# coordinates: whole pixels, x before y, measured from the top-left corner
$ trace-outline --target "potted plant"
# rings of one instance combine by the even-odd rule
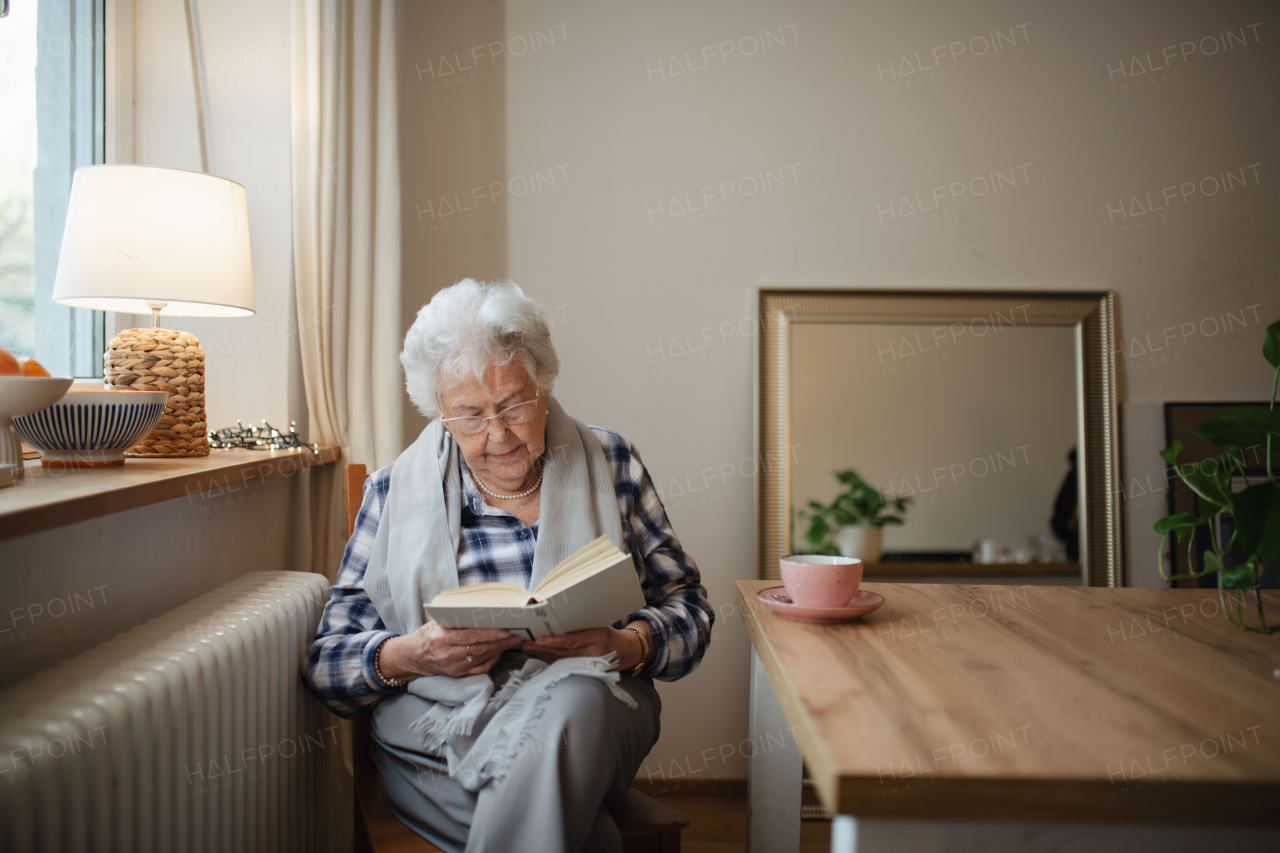
[[[1270,408],[1239,407],[1222,410],[1190,432],[1212,445],[1227,448],[1221,455],[1198,463],[1177,463],[1183,445],[1177,440],[1159,455],[1200,499],[1200,517],[1185,512],[1160,519],[1153,528],[1160,534],[1160,572],[1165,579],[1196,578],[1216,573],[1222,610],[1231,623],[1247,631],[1270,634],[1280,629],[1267,622],[1260,584],[1263,571],[1271,571],[1264,561],[1280,557],[1280,474],[1273,466],[1272,440],[1280,440],[1280,412],[1275,408],[1280,372],[1280,320],[1267,327],[1262,353],[1274,370]],[[1177,541],[1187,540],[1190,572],[1171,576],[1165,572],[1165,538],[1171,532]],[[1207,526],[1211,547],[1203,552],[1202,565],[1197,571],[1194,556],[1195,530]],[[1265,475],[1250,480],[1244,464],[1247,454],[1255,458],[1260,451],[1265,457]],[[1213,524],[1214,519],[1229,513],[1232,521],[1230,536],[1222,542],[1222,525]],[[1257,624],[1251,625],[1245,611],[1250,597],[1256,602]],[[1231,483],[1238,477],[1244,489],[1236,491]],[[1235,611],[1227,605],[1228,589]]]
[[[878,562],[880,558],[882,528],[888,524],[903,524],[901,515],[910,504],[910,497],[887,500],[879,490],[865,481],[854,470],[835,472],[835,478],[846,487],[829,505],[810,500],[807,510],[798,510],[797,517],[809,521],[805,539],[815,552],[858,558],[867,563]]]

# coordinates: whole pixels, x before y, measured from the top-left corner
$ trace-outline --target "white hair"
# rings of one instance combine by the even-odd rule
[[[422,307],[406,335],[400,361],[405,372],[407,393],[420,412],[427,417],[439,416],[439,393],[448,385],[470,375],[483,385],[487,369],[518,362],[543,391],[551,392],[560,367],[542,306],[511,281],[481,282],[468,278],[436,293],[429,303]]]

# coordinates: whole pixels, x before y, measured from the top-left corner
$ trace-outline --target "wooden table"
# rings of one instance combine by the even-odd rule
[[[1280,638],[1246,634],[1224,621],[1215,591],[901,584],[865,584],[887,597],[885,605],[859,622],[816,626],[775,617],[754,596],[777,581],[738,581],[738,605],[752,643],[751,733],[749,850],[778,852],[798,849],[801,754],[825,806],[835,815],[832,850],[852,850],[854,842],[894,836],[877,831],[902,819],[977,822],[999,834],[999,824],[1196,824],[1220,826],[1162,829],[1184,839],[1188,833],[1209,832],[1214,841],[1265,841],[1266,850],[1280,840]]]
[[[868,563],[864,565],[864,578],[873,581],[890,581],[902,577],[928,577],[943,582],[952,583],[970,581],[977,576],[1015,580],[1026,577],[1062,578],[1083,581],[1082,566],[1078,563],[1008,563],[990,564],[927,562],[889,562],[885,563]]]

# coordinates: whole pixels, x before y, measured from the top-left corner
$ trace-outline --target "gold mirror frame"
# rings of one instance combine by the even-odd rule
[[[1114,349],[1114,298],[1111,292],[1038,293],[958,291],[794,290],[760,289],[757,380],[758,458],[782,464],[761,464],[757,495],[757,578],[778,579],[779,558],[792,553],[790,516],[789,415],[787,383],[790,333],[794,325],[822,323],[944,325],[998,317],[1012,325],[1069,326],[1076,329],[1076,380],[1081,559],[1084,582],[1090,586],[1123,586],[1121,554],[1120,473]]]

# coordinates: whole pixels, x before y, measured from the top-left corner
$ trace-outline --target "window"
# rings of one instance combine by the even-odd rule
[[[105,98],[103,0],[0,0],[9,13],[0,19],[0,121],[4,128],[0,158],[0,344],[18,356],[36,356],[54,375],[101,376],[101,354],[105,348],[105,319],[103,313],[55,305],[51,298],[72,175],[76,167],[104,162]]]
[[[20,356],[33,355],[33,176],[36,152],[36,108],[35,79],[36,18],[34,4],[23,4],[19,4],[0,20],[0,121],[4,123],[3,154],[0,158],[0,346]]]

